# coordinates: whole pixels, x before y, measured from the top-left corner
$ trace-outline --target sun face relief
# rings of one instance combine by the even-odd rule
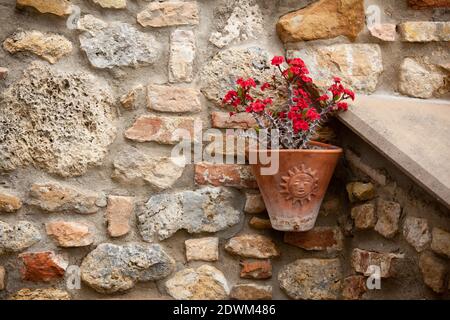
[[[298,202],[302,205],[306,202],[311,200],[312,197],[316,194],[318,187],[318,180],[316,177],[316,172],[308,168],[306,168],[302,163],[301,168],[295,167],[289,170],[287,176],[282,177],[283,182],[280,185],[281,189],[281,194],[285,195],[286,200],[292,200],[294,204]]]

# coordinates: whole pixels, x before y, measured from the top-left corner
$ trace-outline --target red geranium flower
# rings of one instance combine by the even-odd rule
[[[266,82],[260,87],[261,91],[263,91],[269,88],[270,88],[270,84]]]
[[[276,56],[272,59],[271,63],[272,65],[277,66],[281,65],[284,61],[284,57],[280,56]]]

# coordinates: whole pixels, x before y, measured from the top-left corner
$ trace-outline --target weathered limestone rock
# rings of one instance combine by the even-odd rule
[[[202,82],[201,90],[204,95],[218,106],[222,106],[222,100],[226,93],[235,85],[235,81],[244,75],[247,77],[252,77],[261,81],[261,83],[268,82],[273,82],[272,77],[275,71],[271,64],[271,60],[272,56],[266,51],[258,47],[252,47],[248,48],[232,48],[220,51],[204,66],[199,76]],[[251,90],[252,96],[259,98],[270,96],[274,98],[274,106],[279,106],[287,100],[271,89],[265,90],[263,96],[258,88],[257,90]]]
[[[342,284],[342,298],[345,300],[360,300],[362,296],[367,290],[366,282],[366,278],[363,276],[350,276],[343,279]]]
[[[185,25],[195,25],[199,24],[199,19],[197,3],[196,1],[189,1],[185,2],[177,1],[170,2],[166,1],[167,2],[152,2],[142,11],[137,16],[137,21],[144,27],[161,27]]]
[[[339,251],[343,250],[343,235],[341,229],[338,227],[315,227],[309,231],[303,232],[285,232],[284,237],[284,242],[301,248],[306,250],[319,251],[325,250],[328,252]]]
[[[63,57],[69,55],[72,50],[72,44],[66,37],[53,33],[43,33],[39,31],[34,30],[30,31],[19,31],[10,36],[2,43],[5,50],[12,54],[19,52],[28,51],[43,58],[53,64],[55,63]]]
[[[162,144],[176,144],[184,138],[193,139],[194,123],[195,119],[191,117],[173,117],[163,116],[143,115],[138,118],[129,129],[125,130],[125,137],[131,140],[139,142],[146,142],[153,141]]]
[[[0,67],[0,80],[3,80],[7,78],[9,71],[9,69],[4,67]]]
[[[35,244],[41,240],[41,236],[39,231],[36,226],[32,223],[27,221],[18,221],[15,225],[10,225],[4,222],[0,221],[0,255],[5,253],[12,252],[19,252]]]
[[[196,54],[196,38],[194,32],[191,30],[184,30],[178,29],[171,32],[170,43],[169,70],[169,81],[173,83],[176,82],[191,82],[193,79],[193,67]]]
[[[395,236],[398,231],[399,227],[399,222],[401,213],[401,209],[400,204],[390,201],[379,200],[377,204],[377,213],[378,221],[373,229],[382,235],[387,238],[391,238]]]
[[[112,293],[125,291],[132,288],[137,282],[144,281],[153,281],[162,279],[173,273],[175,262],[164,250],[159,244],[146,245],[131,243],[121,246],[108,243],[102,243],[87,255],[81,263],[81,279],[88,285],[100,293]]]
[[[122,67],[130,66],[133,67],[152,64],[157,61],[160,55],[161,46],[151,34],[140,32],[133,26],[129,24],[121,22],[111,22],[105,26],[100,19],[92,18],[89,25],[86,25],[80,28],[89,30],[80,35],[80,47],[86,54],[88,59],[93,66],[101,69],[105,68]]]
[[[134,197],[118,196],[108,195],[108,201],[106,213],[107,226],[108,234],[112,237],[120,237],[128,234],[131,228],[129,222],[129,221],[134,210]]]
[[[396,41],[396,24],[386,23],[382,23],[384,24],[376,24],[368,28],[372,36],[377,38],[383,41],[392,42],[392,41]]]
[[[364,5],[364,0],[321,0],[304,8],[285,15],[281,17],[277,24],[277,32],[280,38],[284,42],[291,42],[333,38],[342,35],[346,36],[352,40],[355,40],[357,36],[363,29],[365,20]]]
[[[278,275],[278,279],[280,286],[292,299],[317,300],[330,300],[337,299],[341,288],[341,262],[337,259],[299,259],[282,267]]]
[[[262,13],[258,4],[253,0],[240,0],[228,1],[222,1],[219,6],[215,9],[214,20],[216,24],[215,29],[217,31],[212,32],[209,41],[219,48],[222,48],[230,44],[251,39],[258,39],[260,35],[264,32],[263,23],[264,23]]]
[[[68,266],[68,262],[60,255],[55,254],[53,251],[46,251],[42,252],[28,252],[20,254],[19,257],[23,262],[23,266],[21,270],[22,278],[24,281],[43,282],[49,282],[64,277],[65,271]]]
[[[165,284],[166,290],[174,299],[181,300],[222,300],[227,299],[230,291],[226,279],[221,271],[209,265],[203,265],[196,269],[187,268],[178,272],[170,279]]]
[[[308,47],[297,51],[287,50],[288,58],[300,57],[304,60],[310,71],[310,75],[318,86],[324,89],[328,88],[331,83],[333,76],[340,77],[345,85],[352,87],[355,91],[363,93],[371,93],[375,91],[377,86],[379,77],[383,70],[381,50],[378,44],[334,44],[336,45],[320,46],[322,45]]]
[[[212,127],[217,128],[221,128],[228,129],[226,128],[239,129],[248,129],[253,128],[257,125],[256,121],[253,116],[249,113],[243,112],[237,113],[231,116],[229,113],[223,112],[212,112],[211,117]]]
[[[272,229],[272,227],[270,219],[258,218],[260,217],[253,216],[249,221],[249,226],[255,229],[262,230],[268,229]]]
[[[442,229],[438,228],[433,228],[432,232],[432,236],[431,249],[436,253],[448,257],[446,258],[450,258],[450,233]]]
[[[374,198],[375,196],[375,191],[374,187],[372,183],[353,182],[347,184],[346,188],[349,198],[350,202],[363,201],[370,200]]]
[[[380,278],[386,278],[390,277],[394,275],[394,269],[392,264],[393,260],[398,259],[403,259],[405,255],[401,254],[389,253],[384,253],[364,250],[357,248],[352,251],[351,263],[353,267],[356,272],[361,273],[367,276],[371,275],[375,271],[368,267],[372,265],[380,267]]]
[[[4,290],[6,287],[6,272],[4,267],[2,266],[0,266],[0,291]]]
[[[125,0],[93,0],[93,2],[99,5],[104,8],[106,8],[121,9],[126,8],[127,4],[127,1]]]
[[[272,300],[272,286],[267,286],[250,283],[248,284],[238,284],[233,286],[230,293],[230,298],[237,300]]]
[[[265,259],[280,256],[280,251],[272,241],[271,239],[265,236],[256,234],[246,234],[231,238],[225,246],[225,250],[231,254],[236,255],[243,257]]]
[[[421,252],[426,249],[429,245],[431,241],[431,235],[429,231],[428,223],[426,219],[419,218],[413,217],[406,217],[403,226],[403,235],[406,240],[414,247],[417,252]]]
[[[46,0],[17,0],[15,4],[19,7],[23,7],[27,6],[32,7],[36,9],[42,13],[50,13],[58,16],[62,16],[67,15],[71,13],[71,5],[70,1],[66,0],[50,0],[52,1]]]
[[[75,212],[81,214],[89,214],[97,212],[99,208],[95,205],[101,195],[92,191],[79,189],[54,182],[50,182],[46,183],[36,183],[31,186],[30,193],[30,197],[28,204],[36,206],[48,212],[68,212],[66,211]]]
[[[95,36],[96,33],[100,30],[104,29],[108,27],[108,23],[92,15],[88,14],[79,18],[79,19],[76,24],[76,27],[78,30],[88,32],[91,36]]]
[[[192,88],[188,88],[165,85],[149,85],[147,88],[147,101],[149,109],[164,112],[172,112],[176,113],[185,112],[197,112],[201,111],[201,107],[200,92]]]
[[[5,213],[10,213],[14,212],[18,210],[22,207],[22,202],[20,198],[12,194],[1,188],[0,189],[0,213],[7,212]]]
[[[123,183],[139,185],[146,183],[158,190],[163,190],[171,187],[182,175],[185,167],[184,162],[184,158],[180,157],[173,158],[171,157],[162,157],[152,156],[142,152],[135,148],[127,147],[125,150],[118,154],[113,163],[114,169],[111,177]]]
[[[427,251],[421,254],[419,260],[419,267],[423,277],[425,284],[437,293],[443,293],[446,289],[446,275],[448,268],[445,261],[437,257],[432,253]]]
[[[450,22],[445,22],[437,21],[439,22],[425,21],[409,21],[400,24],[399,27],[400,32],[403,41],[408,42],[421,42],[444,41],[450,41]]]
[[[241,278],[256,279],[267,279],[272,277],[272,268],[271,259],[265,260],[258,260],[254,261],[248,260],[241,261],[240,266],[241,266],[240,275]]]
[[[435,8],[436,7],[450,8],[450,0],[408,0],[408,2],[409,6],[415,9]]]
[[[257,188],[257,183],[249,165],[229,164],[220,164],[200,163],[195,165],[195,182],[199,185],[204,185],[223,186],[241,188]]]
[[[240,210],[242,203],[236,190],[221,188],[206,187],[193,191],[187,190],[182,192],[159,194],[151,196],[143,211],[137,213],[137,218],[139,230],[141,235],[145,241],[151,242],[157,239],[162,240],[167,239],[180,229],[186,229],[189,233],[216,232],[232,226],[238,223],[242,217]]]
[[[219,243],[219,239],[216,237],[208,237],[204,238],[194,239],[189,239],[185,241],[186,253],[187,262],[196,260],[207,261],[217,261],[219,256],[219,248],[218,250]]]
[[[244,210],[247,213],[253,214],[257,214],[263,212],[266,208],[264,202],[260,193],[252,193],[246,192],[245,197],[246,195],[246,200]]]
[[[427,99],[449,92],[450,88],[447,84],[447,79],[449,78],[449,74],[447,74],[438,67],[418,59],[410,58],[405,58],[400,67],[400,74],[399,91],[403,94],[414,97]]]
[[[125,94],[120,98],[121,105],[124,109],[128,110],[132,110],[137,108],[138,99],[141,94],[143,94],[144,88],[142,85],[138,85]]]
[[[46,229],[46,233],[54,240],[59,247],[81,247],[91,245],[94,241],[94,237],[89,228],[88,224],[82,222],[66,221],[53,221],[45,224]]]
[[[354,220],[356,228],[362,230],[374,228],[377,221],[377,217],[375,209],[375,205],[372,203],[364,203],[364,204],[356,206],[351,209],[351,216]]]
[[[10,297],[10,300],[71,300],[70,294],[66,291],[59,289],[53,288],[31,289],[25,288],[21,289]]]
[[[23,165],[33,165],[50,173],[58,174],[65,177],[81,175],[86,172],[90,166],[100,164],[106,154],[108,145],[113,141],[116,131],[114,122],[115,116],[112,107],[113,103],[110,89],[103,82],[91,75],[83,72],[62,73],[35,61],[24,73],[23,77],[7,89],[0,98],[0,150],[0,170],[12,170]]]

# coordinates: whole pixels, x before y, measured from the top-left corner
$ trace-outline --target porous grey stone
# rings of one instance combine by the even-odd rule
[[[111,91],[104,83],[97,78],[85,72],[74,72],[66,73],[52,69],[39,62],[34,62],[24,73],[23,77],[7,89],[0,98],[0,170],[13,170],[20,166],[33,165],[50,173],[58,174],[65,177],[76,176],[85,173],[90,166],[100,164],[106,154],[108,145],[112,142],[116,134],[115,119],[115,114],[112,109]]]
[[[342,274],[340,261],[337,259],[299,259],[285,266],[279,271],[278,279],[281,288],[293,299],[320,300],[326,300],[337,299],[341,288],[341,282]]]
[[[212,32],[209,41],[219,48],[222,48],[232,43],[252,39],[257,39],[263,32],[263,17],[259,6],[255,0],[237,0],[231,1],[227,0],[221,2],[219,6],[216,8],[214,13],[216,25],[216,31]],[[223,17],[228,17],[226,21],[222,21]]]
[[[101,293],[112,293],[125,291],[132,288],[137,282],[144,281],[152,281],[159,280],[168,276],[173,272],[175,263],[172,257],[169,256],[159,244],[145,245],[141,244],[131,243],[122,246],[109,243],[103,243],[87,255],[82,262],[81,267],[81,277],[84,282],[97,291]]]
[[[190,233],[213,232],[223,230],[236,224],[240,221],[242,214],[241,209],[243,204],[236,191],[218,187],[207,187],[194,191],[187,190],[181,192],[160,194],[152,196],[146,204],[142,212],[137,213],[138,226],[141,235],[145,241],[151,242],[157,239],[161,240],[169,238],[177,231],[181,229],[185,229]]]
[[[78,28],[89,30],[79,36],[81,49],[86,53],[88,59],[93,66],[101,69],[106,68],[146,65],[155,63],[160,54],[161,46],[151,34],[140,32],[133,26],[129,24],[121,22],[112,22],[107,25],[102,24],[100,19],[90,18],[90,24],[82,25]]]
[[[5,253],[12,252],[19,252],[33,245],[41,240],[41,236],[39,231],[36,226],[32,223],[27,221],[20,221],[13,225],[8,224],[4,222],[0,221],[0,255]]]

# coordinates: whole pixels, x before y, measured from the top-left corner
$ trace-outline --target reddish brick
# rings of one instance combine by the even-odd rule
[[[212,127],[219,128],[243,129],[253,128],[256,124],[256,121],[251,114],[245,112],[237,113],[232,116],[225,112],[212,112],[211,115]]]
[[[284,238],[284,242],[301,248],[307,250],[313,250],[318,251],[322,250],[333,251],[339,251],[343,249],[343,236],[340,228],[336,227],[316,227],[310,231],[302,232],[286,232]]]
[[[241,278],[256,279],[266,279],[271,278],[272,274],[272,266],[270,260],[263,260],[255,261],[245,260],[240,263],[241,267],[240,276]]]
[[[257,183],[249,165],[225,164],[215,164],[202,163],[195,165],[195,182],[199,185],[203,185],[224,186],[240,188],[257,188]]]
[[[23,267],[21,270],[22,275],[22,279],[28,281],[41,282],[48,282],[53,280],[58,279],[63,277],[68,264],[60,255],[56,255],[53,251],[47,251],[45,252],[37,252],[33,253],[29,252],[19,255],[23,262]]]
[[[386,278],[390,277],[394,275],[393,260],[405,258],[403,254],[390,253],[386,253],[371,251],[364,250],[357,248],[355,248],[352,253],[351,262],[353,267],[356,272],[361,273],[367,276],[371,275],[371,271],[369,266],[379,266],[381,275],[380,273],[381,278]]]
[[[139,117],[130,128],[125,131],[125,137],[133,141],[144,142],[154,141],[163,144],[175,144],[183,138],[193,138],[194,126],[194,119],[189,117],[177,117],[157,116],[145,115]],[[186,134],[176,130],[178,129],[185,130]]]
[[[408,2],[410,7],[411,7],[415,9],[434,8],[441,7],[446,8],[450,8],[450,0],[409,0]]]
[[[362,295],[367,291],[366,280],[367,279],[363,276],[359,276],[355,275],[354,276],[350,276],[344,279],[342,283],[342,295],[343,299],[348,300],[357,300],[361,299]]]
[[[129,221],[134,209],[134,197],[116,196],[109,195],[108,199],[108,203],[106,212],[106,216],[108,229],[108,234],[112,237],[120,237],[125,235],[129,233],[130,229]]]

